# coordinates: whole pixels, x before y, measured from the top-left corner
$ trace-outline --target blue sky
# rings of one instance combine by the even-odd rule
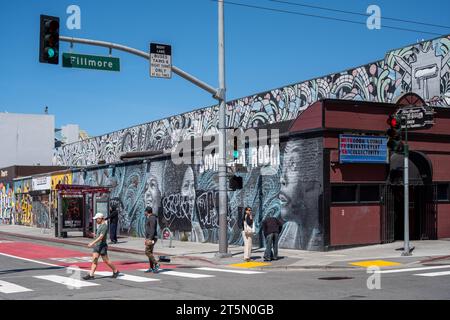
[[[175,75],[170,80],[150,78],[148,62],[141,58],[113,50],[113,55],[121,59],[121,73],[63,68],[58,66],[39,63],[39,14],[58,15],[61,19],[61,35],[111,41],[147,51],[150,41],[171,44],[174,65],[196,76],[214,87],[218,87],[217,60],[217,2],[209,0],[130,0],[126,1],[86,0],[18,0],[12,1],[0,0],[0,25],[2,44],[0,54],[0,112],[31,113],[42,113],[46,104],[50,113],[55,115],[57,127],[71,122],[78,124],[91,135],[98,135],[153,120],[216,104],[215,100],[207,93]],[[227,98],[230,100],[339,71],[381,59],[387,51],[437,36],[419,32],[409,32],[389,29],[369,30],[365,26],[302,16],[272,12],[225,4]],[[392,17],[450,26],[448,15],[450,2],[441,0],[419,1],[354,0],[338,1],[289,0],[289,1],[364,13],[369,5],[380,5],[382,16]],[[365,22],[364,17],[300,7],[263,0],[229,0],[235,2]],[[71,3],[81,7],[81,30],[69,30],[65,27],[68,16],[66,10]],[[389,25],[449,35],[450,29],[424,26],[383,20],[384,25]],[[74,52],[108,56],[108,49],[75,45]],[[60,52],[69,52],[69,44],[61,43]]]

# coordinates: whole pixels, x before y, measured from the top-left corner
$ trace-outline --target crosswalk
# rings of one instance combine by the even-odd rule
[[[165,281],[169,281],[174,278],[193,279],[204,279],[213,278],[224,273],[240,275],[254,275],[263,274],[266,272],[258,271],[242,270],[218,268],[202,267],[198,267],[188,271],[176,271],[172,269],[161,270],[156,274],[145,274],[145,269],[134,270],[143,273],[142,275],[138,275],[126,273],[120,273],[116,280],[120,282],[145,283]],[[99,271],[95,273],[96,280],[92,281],[82,280],[81,276],[77,276],[47,275],[42,275],[30,276],[34,279],[44,281],[63,286],[69,289],[80,289],[90,287],[97,287],[102,285],[99,280],[111,278],[113,272]],[[0,294],[8,294],[32,292],[39,289],[35,287],[27,288],[11,282],[0,280]],[[86,272],[87,271],[78,269],[78,271]],[[33,285],[38,286],[34,281]],[[69,270],[75,268],[66,268]]]

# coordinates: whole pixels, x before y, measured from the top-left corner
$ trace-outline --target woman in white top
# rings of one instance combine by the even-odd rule
[[[252,210],[250,207],[246,207],[245,210],[245,214],[243,220],[243,228],[244,250],[244,260],[248,262],[249,261],[251,260],[252,242],[253,235],[255,232],[255,226],[252,215]]]

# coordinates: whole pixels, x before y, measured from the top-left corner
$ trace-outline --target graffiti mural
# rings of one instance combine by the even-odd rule
[[[294,119],[306,109],[319,99],[328,98],[394,103],[403,93],[413,92],[421,96],[431,106],[450,107],[450,35],[388,52],[383,60],[341,72],[262,93],[231,101],[227,105],[227,127],[249,128]],[[174,149],[179,142],[192,137],[215,133],[218,121],[218,106],[213,106],[126,129],[80,142],[63,146],[56,151],[55,157],[57,165],[77,166],[97,164],[99,160],[104,160],[108,163],[118,162],[121,152],[133,151]]]
[[[13,218],[14,198],[14,194],[12,186],[8,183],[2,184],[4,183],[0,183],[0,223],[3,224],[9,224],[14,223]]]
[[[14,192],[16,201],[15,202],[15,208],[14,212],[15,218],[15,224],[23,225],[28,226],[32,226],[33,222],[32,207],[32,198],[29,192],[31,191],[32,181],[31,179],[26,179],[24,180],[15,181],[14,186],[15,191]]]

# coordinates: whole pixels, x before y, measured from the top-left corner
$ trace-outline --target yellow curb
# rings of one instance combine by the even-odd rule
[[[381,267],[397,266],[401,265],[401,263],[389,261],[381,260],[370,260],[368,261],[361,261],[349,263],[349,264],[357,266],[366,267],[368,267],[367,268],[372,266]]]
[[[246,263],[233,264],[229,265],[233,267],[246,268],[252,268],[256,267],[267,266],[271,265],[271,263],[255,262],[244,262]]]

